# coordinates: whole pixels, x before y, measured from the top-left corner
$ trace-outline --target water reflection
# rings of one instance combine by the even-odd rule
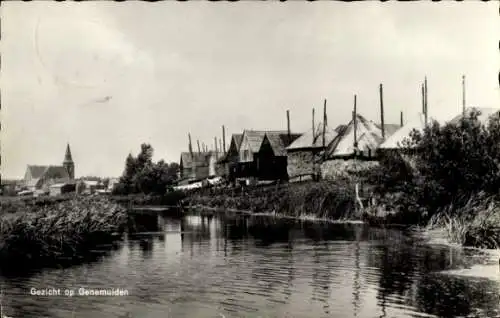
[[[181,218],[169,218],[150,213],[131,217],[134,230],[119,249],[95,262],[60,270],[45,270],[33,273],[30,277],[1,277],[0,281],[5,294],[3,305],[8,315],[16,317],[73,317],[109,317],[247,317],[251,316],[272,317],[415,317],[427,315],[442,317],[468,316],[481,317],[499,316],[500,283],[496,281],[452,276],[438,273],[443,270],[469,266],[481,260],[477,252],[421,246],[405,233],[397,230],[379,230],[357,225],[326,224],[273,219],[261,217],[228,217],[192,216]],[[29,288],[44,288],[48,286],[63,288],[86,286],[94,288],[127,288],[130,295],[126,297],[37,297],[29,295]]]

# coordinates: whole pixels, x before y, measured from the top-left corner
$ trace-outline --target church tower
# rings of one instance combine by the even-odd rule
[[[71,153],[69,144],[68,142],[65,155],[63,163],[63,166],[67,171],[70,178],[70,180],[74,180],[75,175],[74,172],[74,168],[75,170],[74,164]]]

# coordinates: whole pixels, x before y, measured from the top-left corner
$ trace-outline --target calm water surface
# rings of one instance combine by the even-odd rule
[[[372,229],[358,225],[333,225],[274,220],[266,218],[227,218],[191,216],[175,219],[154,215],[140,217],[141,230],[150,232],[130,235],[120,248],[92,263],[64,269],[38,271],[26,277],[0,277],[4,293],[3,302],[4,312],[13,317],[199,317],[455,317],[500,317],[500,279],[477,278],[445,274],[447,270],[462,268],[489,261],[478,252],[426,246],[397,230]],[[76,294],[80,287],[93,288],[121,288],[128,291],[129,296],[30,296],[30,288],[74,289]]]

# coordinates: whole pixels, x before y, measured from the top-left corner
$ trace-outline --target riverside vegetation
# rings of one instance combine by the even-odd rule
[[[79,196],[68,194],[56,197],[20,198],[1,198],[0,203],[0,267],[5,268],[11,267],[16,268],[22,265],[29,267],[59,265],[66,262],[70,263],[95,256],[96,248],[112,247],[115,242],[120,239],[128,224],[127,207],[131,205],[177,205],[186,194],[174,191],[164,191],[175,182],[177,168],[175,164],[167,164],[162,161],[152,163],[153,148],[147,144],[143,144],[138,157],[128,156],[124,173],[115,192],[110,196]]]
[[[0,267],[9,268],[49,266],[91,257],[91,250],[103,244],[112,244],[121,237],[127,223],[127,216],[125,208],[111,201],[105,197],[75,197],[48,201],[45,205],[34,205],[19,203],[16,211],[0,214]]]
[[[232,190],[228,189],[204,189],[191,191],[187,199],[188,205],[241,210],[249,212],[271,212],[300,218],[308,217],[350,220],[361,219],[372,225],[398,224],[423,229],[444,231],[451,242],[475,247],[498,248],[500,244],[500,119],[498,112],[486,123],[479,121],[479,111],[472,111],[458,120],[442,126],[433,121],[421,132],[414,130],[404,144],[405,151],[381,153],[378,167],[356,172],[347,178],[263,187],[250,187]],[[371,204],[364,208],[361,214],[355,212],[354,187],[357,182],[371,189]]]

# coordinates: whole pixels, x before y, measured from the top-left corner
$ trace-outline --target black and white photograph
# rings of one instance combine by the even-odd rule
[[[0,318],[331,318],[500,317],[500,5],[498,1],[207,1],[39,1],[2,1],[0,5],[0,174]]]

